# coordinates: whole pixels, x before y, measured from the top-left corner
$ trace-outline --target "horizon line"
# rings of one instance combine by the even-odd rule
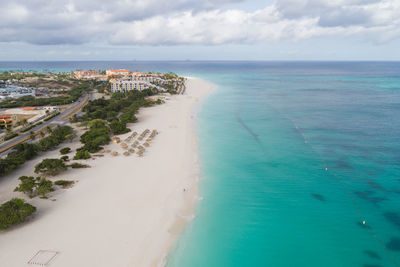
[[[0,60],[0,63],[17,62],[394,62],[392,63],[400,62],[400,59],[390,60],[376,60],[372,59],[354,60],[340,60],[318,59],[319,60],[314,59],[306,60],[302,59],[296,60],[289,60],[285,59],[279,60],[254,60],[246,59],[240,60],[242,59],[236,60],[220,60],[216,59],[204,60],[193,60],[189,59],[183,60],[167,60],[163,59],[157,60],[123,60],[119,59],[115,60],[109,59],[104,60]]]

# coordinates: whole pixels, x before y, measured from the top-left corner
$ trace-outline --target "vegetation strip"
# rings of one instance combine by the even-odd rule
[[[23,143],[19,144],[14,147],[13,151],[8,154],[6,158],[0,159],[0,176],[3,176],[9,173],[24,163],[28,160],[33,159],[40,152],[44,152],[56,147],[64,141],[69,138],[73,138],[74,134],[73,129],[68,126],[59,126],[54,129],[48,137],[42,139],[38,142],[34,143]]]

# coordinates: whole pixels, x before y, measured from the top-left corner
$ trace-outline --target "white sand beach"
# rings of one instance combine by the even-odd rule
[[[15,197],[22,197],[37,207],[38,211],[29,221],[11,229],[0,233],[0,266],[10,267],[33,266],[27,263],[39,250],[49,250],[59,252],[48,266],[61,267],[94,266],[98,267],[141,266],[162,266],[169,249],[187,221],[193,217],[193,210],[197,197],[198,166],[197,137],[195,130],[195,117],[201,102],[213,89],[212,85],[201,80],[193,78],[188,78],[186,94],[173,96],[162,105],[141,109],[138,115],[139,122],[130,125],[131,130],[140,133],[145,129],[156,130],[160,133],[152,140],[142,158],[136,155],[124,156],[120,144],[110,144],[105,148],[120,153],[115,158],[108,153],[101,157],[80,162],[93,166],[87,169],[71,169],[51,180],[66,179],[78,181],[73,187],[68,189],[57,189],[48,200],[37,198],[31,200],[20,193],[12,191],[18,183],[17,178],[22,175],[33,175],[33,166],[45,158],[61,157],[58,150],[50,152],[27,163],[20,169],[0,180],[0,203]],[[67,146],[75,148],[81,145],[76,142],[63,144],[59,148]],[[132,133],[120,136],[122,141]]]

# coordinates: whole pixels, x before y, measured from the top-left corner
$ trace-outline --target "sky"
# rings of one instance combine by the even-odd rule
[[[90,60],[400,60],[400,0],[217,0],[11,0],[0,0],[0,61]]]

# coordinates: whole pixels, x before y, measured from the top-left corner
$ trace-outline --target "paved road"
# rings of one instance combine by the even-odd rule
[[[68,108],[60,114],[51,119],[47,121],[43,121],[42,124],[35,127],[29,131],[18,136],[0,145],[0,151],[4,151],[0,155],[0,157],[7,155],[10,150],[9,149],[17,144],[29,139],[30,135],[30,131],[34,131],[35,133],[44,128],[50,125],[65,125],[68,121],[68,117],[76,113],[76,109],[84,102],[89,99],[93,99],[93,94],[94,93],[90,92],[88,97],[87,93],[84,93],[81,98],[80,98]]]

